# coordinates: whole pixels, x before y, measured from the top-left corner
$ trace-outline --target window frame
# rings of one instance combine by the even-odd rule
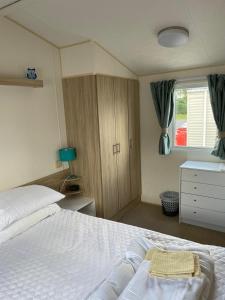
[[[172,150],[187,151],[199,151],[199,150],[208,152],[213,150],[213,147],[207,147],[183,146],[179,146],[175,145],[176,131],[176,113],[175,96],[175,92],[174,95],[174,108],[173,117],[169,131],[170,140],[172,140]],[[183,80],[179,80],[175,83],[175,87],[174,92],[176,89],[193,88],[197,88],[208,87],[208,83],[206,78],[201,78],[193,79],[195,78],[191,78],[189,79]]]

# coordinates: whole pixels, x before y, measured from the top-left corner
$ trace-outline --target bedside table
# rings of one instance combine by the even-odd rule
[[[95,216],[96,216],[95,202],[93,198],[91,198],[83,196],[67,196],[67,197],[56,203],[63,209],[68,209],[73,211],[77,211],[88,215]]]

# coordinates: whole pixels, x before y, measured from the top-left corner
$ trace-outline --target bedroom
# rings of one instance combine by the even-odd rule
[[[3,0],[0,4],[0,35],[1,39],[0,78],[0,135],[1,139],[0,208],[0,299],[225,299],[224,259],[225,233],[224,127],[225,87],[224,26],[225,2],[221,0],[124,1],[82,0],[23,0],[19,1]],[[200,259],[201,275],[170,280],[141,271],[146,267],[150,270],[151,259],[145,259],[145,252],[158,246],[163,253],[169,255],[175,253],[175,267],[179,262],[180,255],[192,256],[192,266],[195,255]],[[160,194],[167,191],[179,192],[179,215],[167,216],[162,213]],[[149,283],[150,291],[142,287],[146,279]],[[167,85],[173,88],[166,98]],[[160,253],[151,257],[160,258]],[[189,288],[184,286],[188,280]]]

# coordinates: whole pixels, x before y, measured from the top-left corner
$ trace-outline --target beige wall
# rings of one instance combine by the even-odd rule
[[[63,77],[67,77],[74,76],[82,74],[92,74],[94,71],[94,54],[93,47],[92,43],[88,42],[82,44],[69,47],[60,49],[61,58],[62,70],[62,75]]]
[[[61,53],[62,71],[63,77],[67,77],[80,75],[85,74],[106,74],[116,76],[132,78],[136,78],[136,75],[135,75],[108,53],[94,42],[87,42],[82,44],[69,47],[61,49],[60,52]]]
[[[39,73],[39,77],[44,80],[44,88],[37,89],[21,87],[4,86],[0,86],[0,166],[1,170],[0,175],[0,190],[20,185],[25,183],[59,171],[61,169],[56,167],[57,153],[57,149],[66,143],[66,139],[64,113],[61,82],[61,71],[59,51],[57,49],[25,30],[5,19],[1,18],[0,23],[1,56],[0,57],[0,76],[23,77],[24,71],[28,66],[32,66],[36,67]]]
[[[96,44],[94,44],[94,56],[95,60],[94,71],[95,74],[105,74],[122,77],[129,78],[137,78],[137,76],[129,70],[103,49]]]
[[[183,71],[141,77],[140,80],[141,113],[141,150],[142,172],[142,201],[151,203],[160,204],[159,194],[164,191],[169,190],[179,191],[179,166],[186,160],[218,161],[216,157],[211,156],[209,150],[200,151],[202,150],[178,150],[174,151],[168,156],[160,156],[158,153],[158,144],[160,133],[160,128],[157,120],[149,85],[149,82],[170,79],[176,79],[195,76],[201,76],[213,73],[225,73],[225,66],[218,67],[206,68]]]

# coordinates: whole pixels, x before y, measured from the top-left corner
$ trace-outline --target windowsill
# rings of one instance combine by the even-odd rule
[[[213,148],[203,147],[185,147],[173,146],[172,149],[173,152],[174,150],[177,151],[203,151],[210,152],[214,149]]]
[[[212,155],[213,148],[199,147],[179,147],[173,146],[171,150],[173,151],[171,151],[175,156],[180,157],[182,157],[182,159],[191,160],[197,160],[215,162],[221,162],[221,159]]]

